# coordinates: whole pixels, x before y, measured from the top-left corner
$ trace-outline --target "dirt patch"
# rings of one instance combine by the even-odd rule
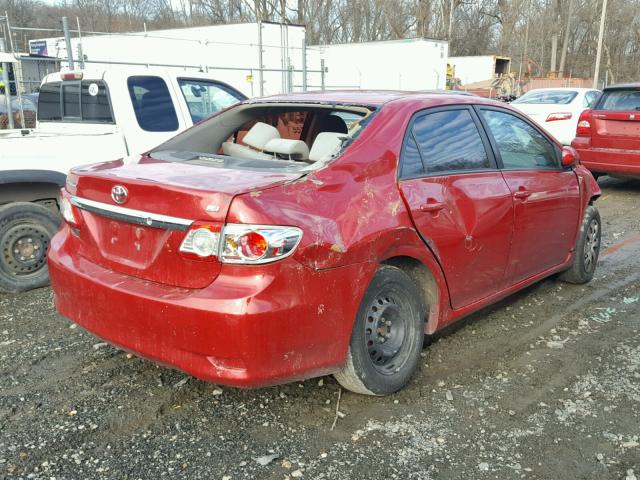
[[[423,367],[404,391],[386,398],[370,398],[342,391],[340,409],[343,414],[332,431],[339,385],[330,377],[254,391],[230,389],[208,384],[129,355],[101,342],[57,315],[51,305],[51,290],[43,289],[16,296],[0,296],[0,478],[75,478],[348,479],[360,478],[401,479],[632,479],[640,474],[640,222],[640,184],[602,178],[603,197],[598,203],[604,224],[603,253],[594,282],[583,286],[564,284],[553,278],[543,281],[433,337],[424,351]]]

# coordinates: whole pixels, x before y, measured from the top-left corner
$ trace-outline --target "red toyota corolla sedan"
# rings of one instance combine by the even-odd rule
[[[600,216],[592,204],[601,193],[591,174],[577,163],[574,150],[562,147],[532,122],[506,105],[472,96],[397,92],[329,92],[291,95],[245,101],[197,125],[145,155],[76,169],[68,177],[61,201],[65,224],[50,244],[49,267],[58,311],[114,345],[206,380],[238,387],[258,387],[332,373],[345,388],[364,394],[388,394],[404,387],[418,366],[424,336],[555,272],[568,282],[583,283],[593,278],[600,245]]]

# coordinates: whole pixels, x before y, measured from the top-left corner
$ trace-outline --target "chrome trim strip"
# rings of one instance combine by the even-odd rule
[[[76,207],[105,217],[130,223],[168,230],[176,230],[185,231],[195,221],[191,220],[137,210],[81,198],[76,196],[72,196],[69,201]]]

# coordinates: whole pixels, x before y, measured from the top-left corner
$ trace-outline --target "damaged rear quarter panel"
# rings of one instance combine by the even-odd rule
[[[283,185],[234,197],[227,220],[231,223],[273,224],[297,226],[303,230],[303,237],[294,255],[296,261],[315,270],[329,269],[357,263],[371,263],[373,268],[363,269],[364,275],[354,284],[346,286],[352,291],[354,301],[359,303],[379,263],[396,256],[408,256],[423,262],[431,272],[438,286],[440,298],[437,304],[448,305],[447,287],[439,266],[417,233],[397,185],[397,165],[405,128],[415,109],[405,105],[397,108],[385,107],[355,141],[332,163],[297,180]],[[444,312],[432,304],[430,330],[434,329]]]

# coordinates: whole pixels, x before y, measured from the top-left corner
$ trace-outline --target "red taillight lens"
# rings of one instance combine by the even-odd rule
[[[572,114],[569,112],[561,112],[559,113],[553,113],[549,114],[546,120],[546,122],[558,121],[563,120],[567,120],[572,118]]]
[[[221,237],[220,260],[225,263],[258,264],[271,262],[291,255],[298,245],[302,237],[302,230],[296,227],[284,226],[250,225],[242,224],[228,224],[223,227]]]
[[[83,76],[83,72],[67,72],[62,74],[62,79],[65,81],[82,80]]]
[[[264,236],[256,232],[250,232],[243,235],[238,239],[238,245],[241,255],[247,260],[259,260],[264,256],[268,248],[268,243]]]
[[[592,119],[591,110],[585,110],[580,116],[577,125],[576,136],[591,136],[591,121]]]

